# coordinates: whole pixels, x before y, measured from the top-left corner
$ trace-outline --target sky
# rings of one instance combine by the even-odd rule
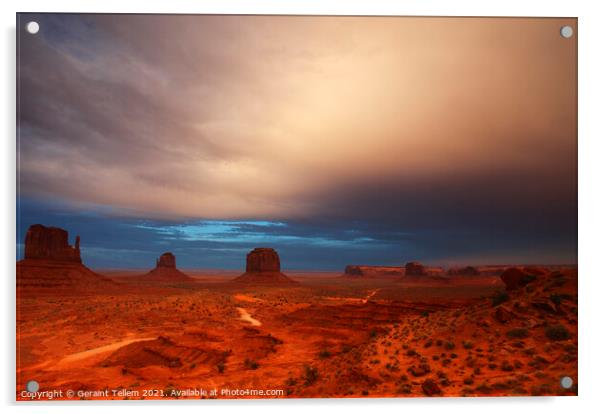
[[[284,269],[341,270],[346,264],[399,265],[414,259],[434,265],[525,263],[569,264],[577,263],[576,38],[562,39],[559,28],[568,23],[576,29],[576,19],[335,17],[144,15],[20,14],[18,41],[18,199],[17,258],[22,257],[24,234],[31,224],[56,225],[81,236],[83,262],[95,268],[148,268],[162,252],[173,251],[181,268],[244,269],[245,254],[254,247],[276,247]],[[23,29],[30,19],[40,23],[40,31],[33,36]]]

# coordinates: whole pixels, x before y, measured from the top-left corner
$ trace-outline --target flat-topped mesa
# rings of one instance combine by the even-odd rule
[[[396,278],[404,275],[404,268],[396,266],[385,266],[363,265],[346,265],[344,272],[343,277],[362,278]]]
[[[280,261],[278,253],[272,248],[256,248],[247,254],[246,265],[246,273],[259,272],[280,272]]]
[[[68,232],[63,229],[35,224],[28,229],[25,239],[24,259],[17,262],[16,284],[21,294],[36,295],[45,292],[68,292],[72,294],[83,291],[107,291],[107,289],[119,288],[119,284],[87,268],[82,262],[80,254],[80,238],[76,237],[74,246],[68,245]]]
[[[170,252],[166,252],[161,255],[156,261],[156,266],[157,268],[161,267],[168,268],[176,268],[176,259],[174,254]]]
[[[412,261],[405,264],[405,275],[408,276],[423,276],[427,275],[426,268],[421,263]]]
[[[256,248],[247,254],[246,259],[246,272],[233,280],[235,282],[253,284],[297,284],[298,282],[294,281],[287,276],[280,272],[280,261],[278,253],[272,248]]]
[[[455,276],[456,275],[460,275],[477,276],[481,274],[479,269],[473,266],[465,266],[467,267],[453,268],[448,269],[447,274]]]
[[[363,276],[364,272],[361,266],[359,265],[347,265],[344,270],[344,274],[350,276]]]
[[[80,249],[79,247],[80,239],[78,235],[75,240],[75,247],[68,244],[68,231],[57,227],[47,227],[40,224],[36,224],[29,227],[25,239],[25,246],[24,259],[35,259],[81,263]]]

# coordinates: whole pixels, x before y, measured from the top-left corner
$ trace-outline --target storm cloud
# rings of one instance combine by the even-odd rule
[[[20,14],[18,48],[18,98],[20,234],[33,222],[59,222],[72,231],[83,231],[98,255],[90,258],[96,266],[136,266],[155,256],[158,250],[179,250],[187,266],[236,268],[245,250],[260,244],[279,247],[293,268],[331,269],[351,262],[394,264],[415,258],[440,264],[464,262],[576,263],[577,167],[576,116],[576,39],[561,39],[557,30],[572,19],[495,19],[239,16]],[[40,23],[40,33],[31,36],[23,30],[24,22],[34,19]]]

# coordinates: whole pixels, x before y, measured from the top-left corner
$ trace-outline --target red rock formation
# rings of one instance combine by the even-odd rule
[[[246,272],[280,272],[280,262],[278,254],[273,248],[256,248],[247,254],[246,268]]]
[[[112,288],[119,288],[118,284],[107,278],[94,272],[82,264],[79,247],[80,241],[79,236],[76,237],[75,246],[69,246],[68,241],[68,232],[63,229],[36,224],[29,228],[25,238],[25,250],[24,259],[17,262],[17,287],[21,294],[31,293],[40,294],[44,291],[48,292],[67,291],[71,293],[100,290],[105,291]]]
[[[195,280],[176,268],[176,259],[174,254],[170,252],[166,252],[156,259],[156,267],[146,274],[139,277],[132,278],[131,280],[139,282],[141,281],[145,282],[149,281],[154,282],[192,282]]]
[[[515,317],[514,313],[513,313],[505,307],[504,306],[501,306],[497,307],[494,313],[494,318],[500,322],[501,323],[505,323],[510,321],[515,318]]]
[[[246,272],[232,281],[237,282],[259,284],[271,284],[275,283],[282,284],[293,284],[297,283],[280,272],[280,260],[277,252],[271,248],[256,248],[247,254],[246,267]]]
[[[40,224],[36,224],[29,227],[25,239],[25,250],[24,259],[36,259],[82,263],[79,248],[80,236],[76,236],[75,247],[68,245],[68,231],[55,227],[46,227]]]
[[[467,267],[459,268],[450,268],[447,273],[449,275],[462,275],[475,276],[480,275],[480,271],[475,267],[471,266],[465,266]]]
[[[537,277],[518,268],[513,267],[506,270],[501,274],[501,278],[505,285],[507,290],[514,290],[525,286],[535,280]]]
[[[350,277],[359,278],[357,277],[366,278],[388,278],[399,277],[404,274],[404,267],[386,266],[379,266],[357,265],[349,265],[345,267],[345,272],[343,276]]]
[[[355,265],[346,265],[344,273],[348,276],[360,276],[360,277],[364,275],[364,273],[361,266]]]
[[[541,267],[536,267],[530,266],[532,267],[525,267],[523,270],[527,273],[536,276],[541,276],[546,274],[549,273],[548,269]]]
[[[427,274],[424,266],[418,262],[408,262],[405,266],[405,272],[406,276],[423,276]]]
[[[176,268],[176,260],[174,255],[170,252],[166,252],[159,257],[156,262],[156,267]]]

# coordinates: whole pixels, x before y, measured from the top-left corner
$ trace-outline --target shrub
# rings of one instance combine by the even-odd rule
[[[563,299],[562,295],[557,294],[553,294],[549,296],[550,301],[554,303],[556,305],[560,305]]]
[[[506,335],[510,338],[514,338],[523,339],[528,337],[529,333],[527,329],[523,328],[515,328],[506,332]]]
[[[326,350],[321,350],[318,355],[320,359],[326,359],[330,357],[331,355],[330,351]]]
[[[546,336],[548,339],[556,341],[561,340],[566,340],[570,338],[570,334],[566,328],[562,325],[554,325],[546,328],[545,332]]]
[[[259,364],[257,362],[247,358],[244,362],[244,366],[248,369],[255,370],[259,367]]]
[[[509,300],[509,296],[507,292],[503,291],[497,291],[492,297],[492,304],[493,306],[497,306]]]
[[[219,373],[223,373],[225,369],[225,365],[224,362],[221,361],[217,363],[216,367]]]
[[[411,385],[407,384],[403,384],[405,385],[402,385],[399,391],[401,393],[406,394],[410,394],[412,391]]]
[[[315,383],[318,378],[318,369],[314,367],[307,365],[305,367],[304,377],[305,381],[305,385],[311,385],[311,384]]]

